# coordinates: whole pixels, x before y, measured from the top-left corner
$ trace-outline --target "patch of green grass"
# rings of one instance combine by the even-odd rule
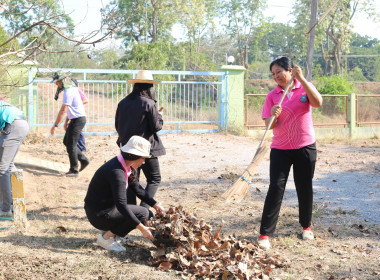
[[[293,236],[285,236],[287,237],[282,237],[278,238],[278,245],[283,246],[289,247],[294,246],[295,246],[297,241],[295,237]]]

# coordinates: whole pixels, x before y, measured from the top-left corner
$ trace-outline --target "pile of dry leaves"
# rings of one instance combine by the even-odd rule
[[[250,243],[246,240],[240,241],[231,235],[225,238],[220,234],[221,226],[213,235],[211,226],[201,220],[198,220],[193,214],[186,212],[180,207],[171,207],[165,215],[160,217],[156,217],[150,220],[149,225],[155,229],[153,233],[156,239],[155,243],[157,250],[152,255],[152,259],[149,264],[155,266],[163,270],[175,269],[180,270],[185,274],[195,276],[193,277],[228,279],[270,279],[269,274],[273,269],[285,266],[285,262],[281,261],[278,255],[270,256],[255,244]]]

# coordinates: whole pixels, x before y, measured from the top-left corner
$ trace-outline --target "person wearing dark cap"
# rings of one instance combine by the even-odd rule
[[[136,169],[143,165],[145,160],[150,157],[150,142],[143,138],[138,136],[132,136],[128,142],[120,148],[121,153],[104,164],[96,171],[90,182],[86,196],[84,208],[89,222],[96,228],[102,231],[99,235],[96,242],[98,245],[109,251],[122,252],[126,250],[121,244],[120,240],[128,234],[132,230],[137,228],[142,233],[143,237],[153,241],[154,239],[149,227],[144,224],[153,216],[153,213],[144,207],[135,205],[131,200],[136,196],[149,205],[153,207],[158,214],[162,214],[166,210],[150,196],[140,185],[138,181]]]
[[[87,158],[77,146],[80,134],[86,123],[86,116],[84,106],[77,88],[69,76],[69,74],[65,74],[63,71],[53,73],[53,78],[52,83],[55,83],[58,87],[56,95],[56,99],[58,99],[59,92],[63,91],[63,98],[62,105],[52,128],[51,129],[51,135],[55,136],[55,131],[59,124],[64,118],[66,113],[67,115],[64,126],[66,130],[63,142],[66,147],[70,162],[70,169],[65,175],[69,177],[77,177],[79,172],[88,166],[89,162]],[[78,166],[78,161],[80,162],[81,166]]]
[[[88,99],[84,92],[79,88],[79,84],[77,80],[73,78],[71,78],[71,79],[75,85],[78,89],[78,91],[81,97],[81,99],[84,105],[88,104]],[[83,152],[87,152],[86,145],[83,131],[81,131],[79,139],[77,145],[79,149]]]
[[[150,158],[146,159],[145,163],[141,168],[146,178],[147,184],[145,189],[153,198],[157,191],[161,181],[161,176],[158,156],[165,155],[166,152],[162,142],[157,132],[161,130],[163,125],[163,120],[160,109],[159,111],[156,106],[154,85],[161,82],[153,80],[152,72],[145,70],[140,70],[137,74],[135,79],[128,81],[128,84],[133,84],[133,89],[131,93],[119,102],[116,112],[115,121],[115,127],[118,134],[117,143],[119,147],[125,145],[133,135],[137,135],[146,139],[151,143]],[[141,202],[140,206],[149,207],[146,203]],[[137,173],[140,174],[140,168]]]

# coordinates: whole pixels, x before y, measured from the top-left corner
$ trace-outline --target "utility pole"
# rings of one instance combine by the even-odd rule
[[[308,33],[309,36],[308,41],[307,57],[306,62],[306,66],[305,75],[307,80],[310,81],[312,77],[312,66],[314,53],[315,31],[317,20],[316,22],[317,12],[318,0],[312,0],[311,7],[311,13],[310,22],[309,27],[310,25],[310,30]]]
[[[147,15],[147,1],[145,1],[145,19],[146,17],[145,22],[145,43],[147,43],[147,32],[148,34],[147,27],[148,20]]]

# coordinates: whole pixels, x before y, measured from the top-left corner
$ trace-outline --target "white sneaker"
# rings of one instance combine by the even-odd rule
[[[270,239],[264,239],[260,240],[259,238],[258,243],[259,247],[266,250],[269,250],[271,247],[269,240]]]
[[[116,235],[114,239],[115,241],[121,245],[126,243],[128,239],[127,237],[123,237]],[[105,232],[106,231],[100,230],[99,231],[102,236]]]
[[[115,239],[115,241],[121,245],[126,243],[127,242],[127,238],[116,235],[114,239]]]
[[[303,230],[302,237],[303,240],[312,240],[314,239],[314,235],[312,231],[310,230]]]
[[[115,241],[113,237],[111,237],[108,239],[104,239],[102,235],[100,234],[97,239],[96,243],[100,246],[109,251],[119,252],[123,252],[126,251],[126,248],[125,248],[117,242]]]
[[[12,210],[8,210],[10,211],[0,211],[0,217],[13,217],[13,213]]]

